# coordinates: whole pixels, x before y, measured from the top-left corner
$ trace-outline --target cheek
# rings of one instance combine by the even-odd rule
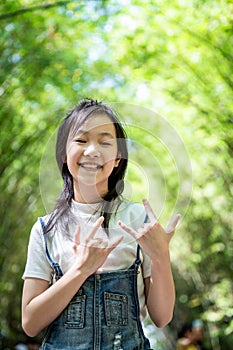
[[[103,154],[104,162],[105,163],[115,163],[115,161],[117,157],[117,148],[113,148],[115,149],[109,150],[108,151],[101,153]]]
[[[77,166],[78,161],[80,153],[77,149],[73,147],[69,147],[68,149],[67,147],[67,154],[66,159],[68,168],[71,173],[73,168],[74,170]]]
[[[66,149],[67,155],[67,159],[73,160],[78,158],[80,156],[81,150],[75,145],[74,145],[67,147],[67,151]]]
[[[67,153],[67,164],[69,168],[72,164],[74,160],[72,159],[74,158],[72,154],[73,153]]]
[[[115,167],[116,161],[115,163],[115,159],[112,159],[112,158],[107,161],[109,162],[105,162],[104,170],[106,174],[108,174],[109,177],[110,175],[113,171]]]

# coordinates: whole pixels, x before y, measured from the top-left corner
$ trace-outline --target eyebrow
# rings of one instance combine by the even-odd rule
[[[103,137],[105,136],[107,137],[114,138],[114,136],[109,132],[100,132],[99,135]],[[89,133],[90,132],[83,129],[79,129],[77,133],[78,134],[80,134],[85,135]]]

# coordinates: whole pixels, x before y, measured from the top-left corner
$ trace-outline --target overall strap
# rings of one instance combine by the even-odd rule
[[[142,264],[141,263],[140,255],[140,251],[141,249],[139,244],[137,244],[136,260],[135,263],[138,265]]]
[[[45,244],[45,249],[47,258],[51,265],[55,274],[55,279],[57,280],[63,276],[63,274],[59,264],[52,259],[49,253],[47,245],[47,234],[45,230],[45,225],[43,220],[41,217],[39,218],[40,222],[43,232],[43,236]]]
[[[136,259],[136,263],[139,265],[141,263],[140,254],[140,248],[141,250],[139,243],[137,246]],[[148,214],[146,214],[144,221],[144,223],[148,222]]]

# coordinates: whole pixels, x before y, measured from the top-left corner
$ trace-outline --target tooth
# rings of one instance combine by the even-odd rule
[[[82,164],[82,166],[88,168],[96,169],[100,166],[98,165],[86,164]]]

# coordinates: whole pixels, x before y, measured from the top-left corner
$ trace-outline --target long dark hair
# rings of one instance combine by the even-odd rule
[[[73,178],[69,171],[66,161],[66,147],[68,138],[71,132],[76,132],[80,127],[89,117],[93,117],[98,114],[106,114],[114,124],[116,133],[118,152],[121,156],[118,166],[114,168],[108,179],[108,191],[100,205],[100,215],[103,215],[105,219],[102,225],[108,233],[108,231],[110,218],[114,211],[116,211],[121,201],[121,196],[124,189],[124,178],[128,161],[128,154],[126,140],[126,133],[117,116],[113,109],[105,103],[90,99],[83,99],[66,117],[61,124],[58,131],[56,146],[56,159],[64,182],[64,186],[60,194],[54,209],[51,214],[46,227],[46,232],[49,232],[58,222],[62,222],[62,225],[66,230],[68,227],[71,204],[74,197]]]

